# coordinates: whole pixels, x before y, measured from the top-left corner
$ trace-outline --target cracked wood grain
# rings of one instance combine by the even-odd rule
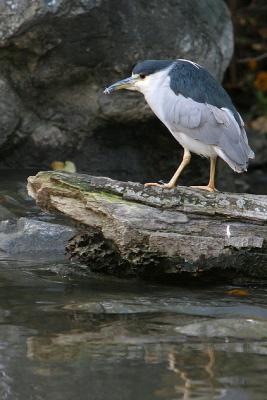
[[[267,277],[267,196],[227,193],[209,193],[181,186],[171,190],[156,188],[146,188],[140,183],[116,181],[108,178],[77,174],[70,174],[55,172],[41,172],[36,175],[28,178],[28,192],[44,210],[58,211],[81,224],[81,233],[71,240],[68,249],[71,254],[79,258],[94,270],[121,275],[144,275],[159,276],[163,274],[177,277],[185,274],[196,277],[204,276],[208,274],[216,279],[220,276],[226,276],[263,278]]]

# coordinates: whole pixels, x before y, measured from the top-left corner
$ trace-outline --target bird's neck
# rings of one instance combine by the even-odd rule
[[[166,98],[165,93],[169,89],[170,85],[170,79],[169,74],[170,68],[166,68],[147,76],[145,79],[138,82],[138,89],[144,96],[147,102],[151,108],[154,113],[162,120],[162,115],[161,111],[163,103]]]
[[[142,92],[148,104],[152,110],[163,123],[164,121],[164,108],[165,104],[164,103],[167,97],[167,93],[169,86],[169,78],[167,74],[165,72],[164,76],[162,73],[162,76],[158,79],[156,79],[149,84]]]

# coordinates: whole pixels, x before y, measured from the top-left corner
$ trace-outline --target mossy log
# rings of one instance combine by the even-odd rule
[[[28,178],[28,191],[42,209],[61,212],[81,224],[81,233],[72,239],[67,248],[72,256],[76,256],[93,270],[122,275],[139,275],[156,278],[163,275],[180,279],[192,277],[214,280],[221,278],[242,278],[247,277],[257,279],[267,278],[267,196],[247,194],[219,193],[211,193],[186,187],[179,187],[169,190],[154,187],[146,188],[140,183],[122,182],[103,177],[55,172],[42,172]]]

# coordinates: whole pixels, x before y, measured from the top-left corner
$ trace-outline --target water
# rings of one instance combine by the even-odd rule
[[[137,281],[122,280],[90,274],[85,276],[83,267],[66,260],[62,254],[62,260],[40,260],[1,257],[0,266],[0,399],[7,400],[129,400],[223,399],[228,400],[267,399],[267,289],[263,287],[249,287],[246,297],[229,296],[228,286],[206,287],[188,287],[166,286]],[[41,213],[25,195],[21,178],[17,174],[3,181],[0,194],[9,193],[9,209],[18,216],[30,216],[53,221],[58,218]],[[71,272],[77,268],[79,272],[77,277]]]

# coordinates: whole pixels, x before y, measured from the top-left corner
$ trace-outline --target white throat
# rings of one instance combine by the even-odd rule
[[[143,94],[148,104],[151,108],[154,113],[163,121],[163,115],[162,113],[164,104],[163,103],[163,99],[166,99],[165,92],[170,91],[170,81],[169,72],[172,67],[172,65],[168,68],[160,71],[153,74],[149,75],[143,80],[138,81],[136,84],[136,89]]]

